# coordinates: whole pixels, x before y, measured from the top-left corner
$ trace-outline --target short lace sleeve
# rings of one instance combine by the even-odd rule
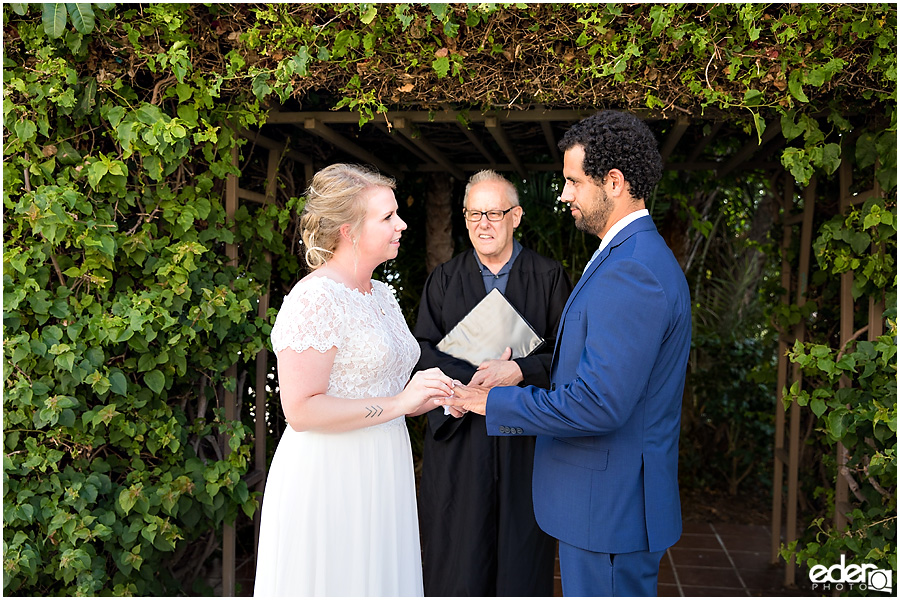
[[[289,347],[298,353],[311,347],[323,353],[334,347],[340,348],[346,338],[340,304],[321,279],[314,277],[298,283],[286,297],[271,332],[272,349],[277,352]]]

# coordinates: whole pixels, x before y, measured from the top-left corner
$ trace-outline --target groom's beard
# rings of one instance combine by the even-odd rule
[[[604,190],[599,189],[591,210],[587,210],[585,206],[579,206],[580,217],[575,217],[575,224],[578,229],[597,236],[606,229],[606,225],[613,210],[613,206]]]

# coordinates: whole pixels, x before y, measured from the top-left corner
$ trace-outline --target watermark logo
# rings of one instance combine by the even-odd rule
[[[893,572],[889,570],[878,569],[874,564],[846,564],[844,555],[841,555],[840,563],[831,566],[817,565],[810,570],[809,575],[812,586],[812,591],[820,592],[833,591],[841,592],[850,590],[875,591],[893,595]]]

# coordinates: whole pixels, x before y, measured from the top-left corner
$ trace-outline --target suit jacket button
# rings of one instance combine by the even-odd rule
[[[500,433],[505,433],[503,434],[509,433],[509,428],[505,426],[500,426]]]
[[[517,434],[522,434],[524,433],[524,429],[520,428],[517,428],[516,431]]]

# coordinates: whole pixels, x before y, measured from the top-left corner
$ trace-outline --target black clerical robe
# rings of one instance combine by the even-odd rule
[[[531,487],[534,449],[534,437],[492,437],[487,435],[483,416],[469,413],[460,419],[445,415],[441,408],[428,412],[419,500],[420,531],[422,536],[425,593],[429,596],[552,596],[555,541],[539,529],[534,518]],[[415,370],[438,366],[448,375],[468,384],[477,368],[437,350],[436,345],[487,293],[472,249],[437,267],[427,279],[414,332],[423,352]],[[573,284],[560,264],[524,247],[512,266],[505,295],[546,342],[531,356],[515,359],[525,377],[521,385],[548,386],[550,366],[559,319]]]

